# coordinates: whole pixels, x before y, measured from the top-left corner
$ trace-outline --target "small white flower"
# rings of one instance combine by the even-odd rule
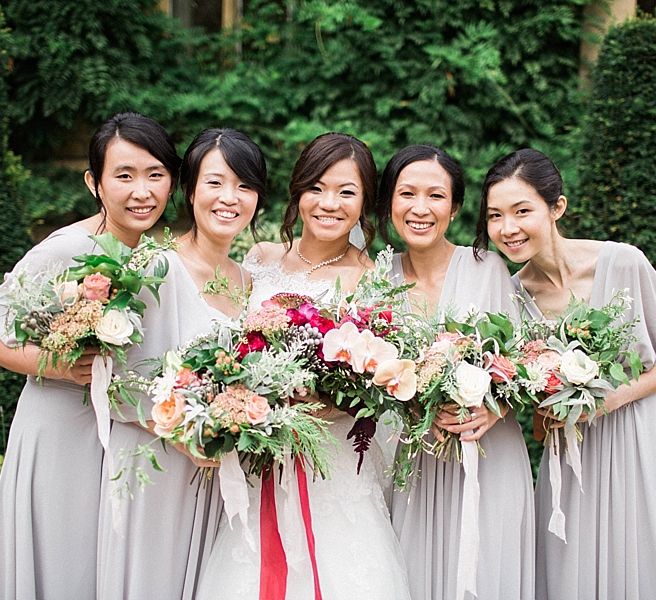
[[[127,344],[134,330],[134,326],[128,316],[124,311],[114,310],[110,310],[105,313],[96,326],[95,331],[97,337],[103,342],[120,346]]]
[[[548,370],[546,366],[536,360],[524,366],[526,367],[526,378],[520,379],[520,384],[524,386],[530,394],[535,394],[541,392],[545,389],[548,381]]]
[[[560,373],[571,383],[575,385],[585,385],[598,376],[599,372],[599,365],[591,359],[580,349],[565,351],[561,357],[560,366]]]
[[[177,370],[173,369],[167,369],[162,375],[154,379],[148,391],[151,396],[154,403],[159,404],[169,399],[175,385],[177,376]]]

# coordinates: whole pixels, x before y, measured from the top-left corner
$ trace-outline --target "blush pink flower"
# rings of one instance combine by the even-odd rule
[[[554,394],[562,389],[563,389],[563,383],[557,375],[553,371],[549,373],[547,381],[543,391],[549,396]]]
[[[323,350],[324,360],[330,362],[339,361],[351,364],[353,351],[359,341],[359,331],[356,325],[350,321],[343,324],[338,328],[332,329],[325,334],[323,342]]]
[[[83,290],[83,294],[86,299],[93,301],[102,301],[108,299],[111,286],[111,279],[99,273],[95,273],[85,277],[82,282]]]
[[[151,411],[152,418],[155,423],[154,431],[157,435],[162,436],[170,433],[182,422],[184,414],[185,402],[184,396],[176,392],[172,392],[168,399],[160,403],[154,404]]]
[[[244,410],[249,423],[256,425],[264,422],[271,411],[271,409],[266,398],[254,394],[245,404]]]
[[[545,350],[538,356],[536,360],[542,365],[549,370],[553,370],[557,369],[560,363],[561,359],[561,355],[557,352],[553,350]]]
[[[516,367],[507,357],[489,352],[484,355],[484,363],[485,369],[489,372],[494,383],[508,383],[517,373]]]
[[[365,330],[360,333],[357,341],[353,348],[351,362],[354,372],[359,373],[367,372],[371,373],[375,372],[379,364],[385,361],[398,358],[398,349],[392,344],[379,337],[375,336],[370,330]]]
[[[176,376],[175,382],[174,386],[177,388],[186,387],[200,383],[199,377],[188,368],[184,368],[180,369]]]
[[[415,371],[416,366],[413,360],[395,358],[386,361],[380,364],[376,370],[373,379],[374,384],[380,386],[385,386],[387,392],[399,400],[404,401],[410,400],[415,394],[417,389],[417,377]]]

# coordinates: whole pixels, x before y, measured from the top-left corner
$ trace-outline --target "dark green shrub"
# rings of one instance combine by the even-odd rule
[[[576,234],[583,236],[629,242],[640,247],[652,262],[656,264],[656,231],[653,214],[656,203],[656,190],[654,186],[656,135],[656,19],[645,18],[624,23],[611,29],[604,40],[598,62],[593,73],[593,88],[585,126],[580,164],[580,197],[574,200]]]
[[[18,199],[17,184],[24,174],[19,160],[8,152],[7,143],[8,126],[7,111],[7,87],[6,80],[9,62],[8,50],[10,37],[9,30],[5,28],[3,12],[0,7],[0,213],[0,272],[4,273],[12,268],[14,264],[30,246],[28,233],[24,223],[22,207]],[[6,437],[16,403],[24,382],[25,378],[0,368],[0,456],[4,453]]]

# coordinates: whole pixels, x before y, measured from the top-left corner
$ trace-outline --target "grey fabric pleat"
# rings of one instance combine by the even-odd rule
[[[120,501],[120,518],[117,523],[112,520],[111,497],[117,488],[104,472],[102,488],[98,560],[98,600],[114,600],[150,598],[193,598],[201,569],[216,535],[222,506],[217,477],[195,477],[197,468],[186,456],[169,447],[165,453],[158,442],[154,447],[164,472],[153,472],[149,465],[144,465],[154,483],[140,492],[137,488],[134,473],[128,475],[129,483],[135,490],[133,499],[125,498]],[[160,289],[161,302],[159,306],[149,297],[143,296],[148,305],[144,322],[144,344],[130,351],[130,366],[147,375],[149,368],[139,364],[143,359],[160,357],[163,353],[209,331],[213,320],[225,320],[224,315],[203,300],[176,252],[166,252],[170,268],[165,282]],[[153,441],[153,436],[139,428],[133,411],[126,409],[122,413],[125,422],[115,419],[109,441],[115,463],[119,464],[121,453]],[[146,400],[145,411],[148,418],[152,404]]]
[[[84,391],[82,387],[64,381],[44,380],[40,383],[29,377],[20,397],[10,431],[4,464],[0,473],[0,599],[17,599],[68,600],[94,597],[96,576],[96,553],[99,497],[103,452],[98,439],[93,409],[83,403]],[[56,231],[26,254],[13,270],[26,268],[35,273],[49,264],[59,264],[62,268],[75,264],[71,257],[94,251],[94,243],[85,229],[76,224]],[[3,335],[3,341],[9,343],[11,335]]]
[[[534,594],[534,517],[532,480],[528,455],[521,431],[513,415],[509,413],[504,420],[500,420],[480,440],[486,456],[479,458],[479,479],[480,491],[479,522],[480,544],[477,578],[478,600],[531,600]],[[456,597],[461,506],[464,472],[459,462],[439,460],[426,453],[418,458],[421,477],[409,492],[395,492],[392,501],[392,520],[404,553],[413,600],[451,600]],[[504,312],[517,318],[517,308],[512,299],[514,291],[506,267],[497,255],[488,252],[482,262],[475,261],[471,248],[457,246],[447,272],[439,304],[441,309],[449,308],[462,317],[474,306],[483,311]],[[396,277],[403,278],[401,262],[398,254],[395,258]]]
[[[564,458],[561,462],[562,483],[561,506],[566,518],[566,544],[547,530],[551,511],[551,492],[547,454],[543,455],[536,492],[537,548],[536,580],[538,600],[650,600],[656,597],[656,571],[654,564],[656,553],[656,395],[651,395],[596,419],[592,426],[582,425],[583,439],[581,446],[583,492]],[[635,331],[638,341],[636,347],[647,370],[653,367],[656,356],[656,273],[640,250],[625,244],[605,241],[598,257],[590,304],[598,308],[609,301],[616,290],[626,288],[634,303],[626,318],[640,317]],[[541,317],[538,307],[528,298],[527,308],[534,318]],[[525,293],[515,276],[517,288]]]

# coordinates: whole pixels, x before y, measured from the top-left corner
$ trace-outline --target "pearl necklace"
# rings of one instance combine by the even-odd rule
[[[320,262],[315,265],[301,253],[300,248],[300,240],[296,247],[296,252],[299,258],[304,262],[309,265],[311,265],[309,269],[305,271],[305,274],[309,276],[313,272],[323,267],[337,262],[343,258],[347,253],[350,247],[350,243],[348,243],[345,250],[339,255],[329,259],[324,260]]]

